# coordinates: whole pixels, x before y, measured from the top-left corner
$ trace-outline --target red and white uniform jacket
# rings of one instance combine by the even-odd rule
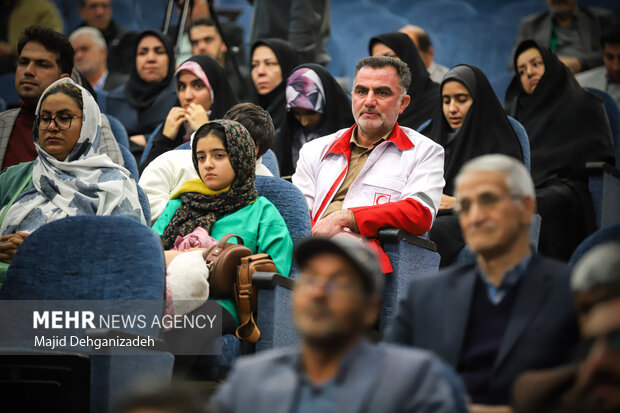
[[[377,146],[370,154],[364,167],[347,192],[342,208],[352,210],[361,235],[367,238],[373,238],[382,227],[395,227],[416,235],[422,235],[430,229],[439,206],[445,181],[443,177],[444,151],[442,147],[414,130],[396,124],[388,139]],[[296,171],[292,178],[293,183],[299,188],[306,198],[313,224],[319,219],[336,194],[346,175],[351,154],[350,141],[354,126],[306,143],[301,149]]]

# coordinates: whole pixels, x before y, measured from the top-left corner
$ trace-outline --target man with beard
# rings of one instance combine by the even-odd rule
[[[416,412],[420,411],[457,412],[456,401],[458,386],[452,387],[446,378],[446,368],[430,353],[418,350],[400,348],[385,344],[374,345],[363,338],[364,331],[374,323],[379,313],[383,286],[383,277],[376,256],[356,238],[342,233],[332,238],[312,238],[299,245],[296,251],[296,260],[301,272],[292,298],[294,319],[301,338],[300,349],[284,350],[280,349],[239,360],[213,399],[214,406],[218,412],[361,412]]]

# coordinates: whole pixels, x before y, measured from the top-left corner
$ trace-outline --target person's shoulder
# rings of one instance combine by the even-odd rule
[[[400,128],[415,147],[421,148],[426,148],[439,150],[443,151],[443,147],[426,136],[419,132],[411,128],[399,125]]]
[[[424,349],[407,346],[403,346],[386,342],[382,342],[376,345],[376,351],[381,351],[384,355],[384,363],[393,364],[389,361],[396,361],[394,365],[399,367],[401,371],[414,376],[420,373],[427,372],[430,366],[435,365],[438,373],[440,370],[440,360],[433,352]]]
[[[615,19],[614,14],[612,11],[604,8],[594,7],[581,7],[580,10],[587,14],[591,15],[593,17],[600,19],[608,20],[612,20],[613,21]]]
[[[425,295],[424,291],[430,290],[434,290],[450,283],[454,280],[462,277],[467,274],[474,272],[476,269],[476,263],[464,263],[462,264],[454,264],[448,267],[442,269],[437,272],[422,275],[412,280],[409,287],[410,291],[419,292]]]
[[[291,348],[269,350],[240,357],[235,363],[235,367],[237,371],[244,372],[260,370],[267,368],[269,369],[273,366],[280,365],[292,365],[299,355],[299,350],[296,348],[291,347]]]
[[[557,279],[564,280],[570,277],[570,268],[567,263],[553,258],[546,257],[537,253],[533,253],[531,260],[529,270],[535,272],[543,272],[553,279]]]
[[[0,112],[0,119],[5,119],[16,118],[18,115],[20,111],[20,108],[12,108],[14,109],[10,109]]]
[[[319,148],[328,148],[343,135],[346,131],[351,128],[344,128],[328,135],[323,136],[312,140],[312,141],[308,142],[303,145],[302,150],[307,147],[307,151],[313,152]]]
[[[0,173],[0,179],[5,183],[13,180],[17,180],[21,182],[24,178],[32,169],[34,165],[34,161],[29,161],[27,162],[23,162],[16,165],[11,166],[7,168]]]
[[[539,12],[528,15],[521,19],[521,26],[526,26],[534,24],[549,18],[551,18],[550,12],[548,10],[540,12]]]
[[[602,80],[606,82],[606,69],[604,65],[602,65],[576,74],[575,76],[576,80],[580,83],[580,85],[588,87],[592,81],[597,81]]]

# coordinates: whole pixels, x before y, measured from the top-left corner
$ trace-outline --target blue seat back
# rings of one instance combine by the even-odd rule
[[[129,139],[125,128],[119,120],[113,116],[109,115],[106,115],[110,123],[110,126],[115,138],[116,138],[117,142],[120,146],[124,146],[125,148],[129,148]]]
[[[15,88],[15,72],[0,75],[0,97],[5,100],[7,106],[12,106],[17,105],[20,99]]]
[[[616,168],[620,168],[620,109],[616,101],[606,92],[597,89],[585,87],[585,89],[589,92],[599,97],[602,101],[604,105],[609,122],[615,150]]]
[[[275,205],[285,221],[294,243],[304,239],[310,236],[311,224],[309,210],[305,199],[300,190],[291,183],[283,179],[275,177],[256,176],[256,187],[260,196],[264,196]]]
[[[280,177],[280,173],[277,158],[274,152],[269,148],[262,157],[262,162],[273,175],[275,177]]]
[[[511,125],[517,136],[522,149],[524,163],[528,171],[532,170],[531,169],[531,156],[529,138],[525,129],[517,120],[510,116],[507,117]]]
[[[573,253],[569,261],[569,267],[574,268],[578,261],[589,251],[593,248],[604,243],[615,241],[620,241],[620,222],[597,230],[580,243]]]

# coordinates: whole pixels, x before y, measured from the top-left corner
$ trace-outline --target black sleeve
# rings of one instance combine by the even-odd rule
[[[174,149],[183,143],[184,126],[180,127],[176,138],[172,140],[167,138],[163,133],[163,125],[154,137],[153,144],[144,161],[140,164],[139,171],[140,175],[149,163],[160,155],[166,152]]]

